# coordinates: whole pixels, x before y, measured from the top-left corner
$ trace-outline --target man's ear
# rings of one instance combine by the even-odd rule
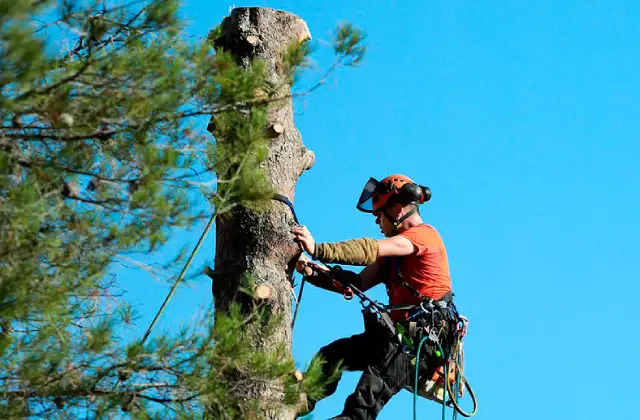
[[[395,204],[394,202],[392,206],[393,210],[393,214],[397,216],[395,217],[399,217],[404,214],[404,206],[401,204],[396,202]]]

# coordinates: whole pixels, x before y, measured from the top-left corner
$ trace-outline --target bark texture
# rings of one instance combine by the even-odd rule
[[[217,313],[226,309],[230,302],[242,299],[238,290],[239,286],[246,286],[245,277],[250,274],[256,281],[258,295],[283,319],[275,334],[267,336],[261,332],[260,326],[253,326],[247,333],[252,335],[256,347],[270,350],[283,342],[290,353],[292,340],[291,321],[292,299],[289,275],[300,253],[298,246],[293,242],[290,230],[295,224],[291,211],[286,205],[274,200],[270,211],[257,213],[245,208],[236,209],[229,218],[217,220],[216,229],[215,270],[212,274],[214,302]],[[270,82],[281,81],[281,61],[285,50],[292,42],[304,42],[311,39],[306,23],[298,17],[288,12],[266,8],[236,8],[222,22],[223,35],[216,40],[216,47],[230,51],[242,65],[248,66],[252,58],[257,57],[267,62]],[[297,181],[301,174],[313,165],[315,155],[304,146],[300,134],[294,125],[292,99],[285,99],[269,106],[269,131],[270,140],[268,157],[264,167],[271,182],[277,192],[286,196],[293,202]],[[253,384],[250,389],[245,389],[247,395],[265,400],[278,397],[278,390],[273,388],[273,384]],[[270,419],[295,419],[295,412],[267,413]],[[278,92],[278,98],[285,98],[291,94],[290,86],[285,85]]]

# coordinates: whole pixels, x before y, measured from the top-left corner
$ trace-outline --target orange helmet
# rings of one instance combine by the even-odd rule
[[[407,176],[399,174],[394,174],[386,177],[380,182],[371,177],[363,189],[358,201],[357,208],[363,212],[374,213],[380,210],[388,203],[389,199],[395,196],[403,203],[414,203],[421,204],[427,201],[431,198],[431,190],[427,187],[422,186],[415,183]]]

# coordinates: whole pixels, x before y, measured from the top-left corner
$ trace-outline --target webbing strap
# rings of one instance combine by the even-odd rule
[[[280,202],[288,206],[291,211],[293,217],[296,224],[300,225],[299,221],[292,203],[286,196],[278,193],[273,195],[272,199]],[[303,275],[297,299],[297,303],[292,320],[291,328],[294,329],[301,302],[302,296],[303,291],[305,283],[305,279]],[[293,286],[293,280],[295,269],[292,269],[290,276],[289,281]]]
[[[401,257],[389,257],[392,259],[393,267],[395,273],[398,279],[398,283],[409,290],[414,296],[421,300],[432,300],[435,302],[439,302],[444,301],[448,303],[453,302],[454,292],[449,292],[444,295],[438,299],[434,299],[424,295],[414,287],[407,283],[402,275],[400,268],[400,263]],[[393,279],[388,280],[393,284]]]
[[[417,212],[418,209],[417,204],[416,206],[404,215],[395,221],[393,223],[394,228],[396,228],[405,220],[412,215]]]
[[[281,194],[277,193],[273,195],[272,199],[283,203],[289,207],[291,211],[296,224],[300,224],[297,217],[295,210],[292,203],[291,202],[287,197]]]
[[[396,338],[397,336],[397,331],[394,323],[391,318],[387,312],[381,312],[380,315],[380,319],[391,332]]]

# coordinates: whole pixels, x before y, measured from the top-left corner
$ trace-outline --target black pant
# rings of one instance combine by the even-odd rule
[[[321,348],[318,354],[327,362],[323,366],[323,371],[327,378],[334,372],[336,366],[341,363],[341,370],[363,372],[354,392],[347,399],[342,413],[332,419],[341,420],[351,419],[358,420],[368,420],[375,419],[386,403],[397,393],[403,389],[407,389],[412,392],[415,378],[415,368],[411,362],[414,356],[402,352],[401,348],[387,327],[370,315],[365,315],[365,332],[337,340]],[[327,384],[323,398],[333,394],[337,388],[341,375],[337,379]],[[310,407],[312,411],[317,401],[310,401]]]

